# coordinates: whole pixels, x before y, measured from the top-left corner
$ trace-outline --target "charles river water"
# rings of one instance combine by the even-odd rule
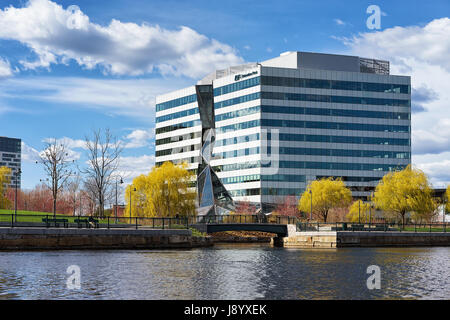
[[[450,247],[392,248],[287,249],[260,245],[241,245],[217,245],[213,248],[184,250],[54,251],[0,252],[0,299],[450,299]],[[381,289],[369,290],[366,283],[369,276],[366,268],[371,265],[378,265],[381,271]],[[66,270],[72,264],[80,267],[80,289],[67,289],[67,280],[70,276]]]

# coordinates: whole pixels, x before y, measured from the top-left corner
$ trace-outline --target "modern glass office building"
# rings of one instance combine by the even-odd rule
[[[403,168],[411,162],[411,113],[410,76],[389,75],[389,62],[352,56],[299,52],[287,52],[271,60],[218,70],[201,80],[197,85],[158,96],[156,103],[156,165],[166,161],[187,162],[192,170],[199,169],[200,150],[204,144],[204,121],[200,117],[197,93],[198,85],[211,86],[212,94],[215,137],[210,165],[235,201],[246,200],[262,205],[264,210],[281,201],[288,195],[300,196],[309,181],[324,177],[341,177],[350,188],[355,197],[368,197],[383,175],[392,170]]]
[[[12,172],[11,181],[10,185],[7,187],[16,187],[16,181],[19,189],[21,185],[21,139],[2,137],[0,137],[0,166],[5,166],[11,168]]]

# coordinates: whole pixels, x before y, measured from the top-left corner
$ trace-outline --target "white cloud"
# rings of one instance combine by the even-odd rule
[[[141,156],[127,156],[121,157],[120,164],[118,172],[124,179],[125,183],[131,183],[132,179],[142,174],[148,174],[154,165],[155,161],[155,157],[152,155],[143,155]]]
[[[120,75],[140,75],[156,71],[162,74],[177,75],[183,75],[196,78],[205,75],[213,70],[243,63],[243,60],[232,47],[198,33],[194,30],[184,26],[176,30],[168,30],[156,25],[128,23],[113,19],[106,27],[94,23],[81,11],[76,14],[49,0],[30,0],[23,8],[8,7],[0,11],[0,39],[16,40],[28,46],[37,56],[36,61],[21,61],[23,67],[33,69],[40,67],[48,68],[53,64],[61,63],[66,64],[72,59],[85,68],[90,69],[101,66],[105,73]]]
[[[146,119],[150,122],[154,122],[154,115],[155,99],[156,95],[168,92],[189,85],[188,79],[132,79],[126,80],[104,79],[97,79],[66,77],[30,77],[25,78],[9,78],[0,82],[0,98],[19,99],[28,99],[51,102],[61,104],[73,104],[78,107],[94,109],[107,114],[131,116],[141,119]]]
[[[151,128],[147,130],[138,129],[134,130],[129,134],[126,136],[126,140],[127,140],[124,145],[125,148],[138,148],[146,146],[148,146],[155,135],[154,128]]]
[[[81,139],[74,139],[66,137],[56,139],[56,142],[64,144],[68,149],[87,149],[86,146],[86,141]],[[46,138],[42,140],[44,141],[43,142],[49,143],[53,143],[55,140],[54,138]]]
[[[9,61],[0,57],[0,78],[12,76],[13,74]]]
[[[334,22],[338,25],[345,25],[346,23],[340,19],[336,18],[335,20],[334,18]]]
[[[390,60],[391,64],[391,74],[411,75],[412,88],[412,139],[413,163],[416,164],[426,172],[434,183],[446,184],[450,183],[450,151],[450,92],[450,23],[450,19],[446,18],[436,19],[423,26],[395,27],[376,32],[362,33],[354,37],[341,39],[351,49],[351,53],[359,56]]]
[[[25,162],[31,163],[35,163],[38,159],[39,161],[39,151],[27,145],[26,143],[22,141],[21,144],[21,159]]]

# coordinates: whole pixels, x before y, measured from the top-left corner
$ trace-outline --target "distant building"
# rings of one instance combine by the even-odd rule
[[[197,171],[206,159],[234,201],[247,200],[263,207],[265,211],[288,195],[300,196],[310,181],[325,177],[341,177],[351,190],[354,197],[367,198],[382,177],[388,172],[406,167],[411,161],[411,103],[410,76],[390,75],[388,61],[341,55],[301,52],[285,52],[270,60],[217,70],[203,79],[196,85],[161,95],[156,98],[156,166],[168,160],[175,163],[187,162],[190,169]],[[208,175],[200,180],[200,187],[204,188],[203,179],[213,186],[214,199],[218,198],[224,189]],[[272,170],[273,161],[267,165],[267,155],[278,153],[277,170]],[[279,140],[278,152],[270,144],[270,140]],[[207,137],[205,128],[213,128],[214,137]],[[213,149],[210,164],[207,158],[211,144]],[[212,198],[209,190],[201,192]],[[209,95],[205,94],[209,85]]]
[[[11,182],[8,187],[16,187],[16,181],[19,189],[21,186],[21,176],[20,172],[21,168],[21,139],[4,137],[0,137],[0,166],[4,166],[8,167],[12,169],[12,173]]]
[[[124,217],[125,215],[125,205],[119,205],[121,204],[117,205],[117,217]],[[112,217],[115,217],[116,209],[116,205],[114,204],[112,208]]]

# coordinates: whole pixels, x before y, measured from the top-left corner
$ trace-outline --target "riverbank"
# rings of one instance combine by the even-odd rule
[[[271,243],[275,246],[280,247],[319,248],[361,247],[397,247],[420,246],[450,246],[450,232],[403,232],[389,231],[387,232],[381,231],[317,231],[315,232],[296,232],[289,235],[289,237],[281,237],[273,238]]]
[[[189,248],[208,247],[213,245],[213,241],[210,237],[198,236],[193,236],[191,230],[185,229],[141,229],[137,230],[133,229],[86,229],[64,228],[0,228],[0,250],[54,250],[77,249],[88,249],[92,250],[101,249],[170,249]]]
[[[235,231],[227,231],[225,232],[218,232],[209,234],[213,242],[218,244],[223,243],[265,243],[270,244],[273,237],[277,236],[271,233],[261,232],[257,232]]]

